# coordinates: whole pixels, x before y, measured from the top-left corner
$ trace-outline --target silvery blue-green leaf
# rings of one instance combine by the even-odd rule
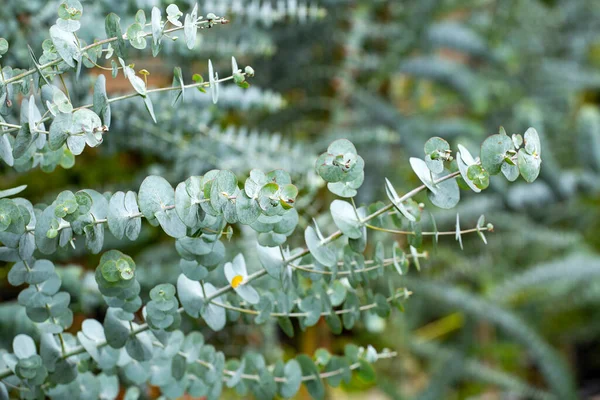
[[[30,123],[30,129],[34,132],[40,130],[44,131],[45,127],[44,123],[41,123],[41,113],[36,105],[35,98],[32,94],[29,99],[28,106],[28,120]],[[36,140],[37,147],[41,148],[45,142],[45,136],[46,135],[40,135],[40,138],[44,137],[43,141],[41,143],[37,143],[40,139]]]
[[[90,339],[100,343],[106,339],[104,331],[104,327],[98,321],[94,319],[87,319],[83,321],[82,326],[81,332]]]
[[[34,341],[30,336],[23,334],[19,334],[14,337],[12,344],[13,344],[13,352],[19,360],[28,358],[32,356],[37,354],[36,346]]]
[[[145,97],[147,92],[146,84],[144,80],[138,76],[136,74],[135,70],[130,66],[125,64],[124,60],[121,58],[119,58],[119,61],[123,70],[124,75],[130,82],[135,91],[143,97]]]
[[[352,142],[346,139],[339,139],[332,142],[328,147],[327,152],[334,155],[345,154],[349,153],[357,156],[357,152],[356,148]]]
[[[360,318],[360,313],[359,309],[360,305],[358,298],[354,291],[348,291],[345,302],[344,301],[343,309],[352,311],[347,312],[342,315],[343,320],[343,324],[346,329],[352,329],[357,320]]]
[[[109,210],[107,218],[108,222],[108,226],[111,232],[117,239],[122,239],[125,234],[130,240],[135,240],[139,234],[141,227],[141,218],[132,216],[139,214],[135,192],[130,191],[126,193],[120,192],[116,192],[111,198],[109,204]]]
[[[195,257],[196,261],[203,265],[211,270],[222,262],[224,258],[225,254],[225,248],[223,244],[220,240],[216,240],[215,242],[211,243],[210,252],[204,255],[198,255]]]
[[[504,159],[507,151],[512,150],[514,147],[512,140],[505,134],[498,134],[487,137],[482,144],[480,153],[481,163],[484,169],[491,175],[497,174],[501,171],[501,167],[504,162]]]
[[[450,148],[450,146],[447,141],[439,137],[433,137],[426,141],[424,146],[425,156],[425,162],[430,171],[436,174],[442,173],[444,169],[444,159],[443,157]]]
[[[180,302],[186,313],[194,318],[198,317],[203,306],[204,302],[202,295],[202,289],[199,282],[188,278],[184,274],[180,274],[177,283],[177,291]]]
[[[151,359],[153,354],[153,350],[152,341],[150,336],[148,332],[142,332],[130,337],[126,344],[126,349],[128,354],[134,359],[140,361],[147,361]],[[136,324],[133,324],[135,330],[136,328]]]
[[[50,371],[53,372],[57,361],[61,359],[62,351],[60,344],[57,341],[54,335],[47,333],[41,335],[40,342],[40,355],[42,358],[44,366]]]
[[[332,305],[336,307],[340,305],[344,302],[346,296],[347,290],[345,286],[338,280],[335,280],[331,286],[332,291],[329,295],[330,300]]]
[[[126,391],[123,400],[138,400],[141,394],[140,389],[136,386],[130,386]]]
[[[287,398],[291,398],[295,396],[300,388],[302,380],[302,371],[299,363],[295,359],[291,359],[285,364],[284,371],[285,382],[279,384],[279,393],[282,397]]]
[[[204,266],[200,265],[195,261],[191,261],[183,259],[181,259],[179,264],[182,272],[185,276],[192,280],[198,281],[202,280],[206,278],[208,274],[208,270]]]
[[[153,45],[158,46],[160,43],[163,35],[162,30],[161,15],[161,11],[158,7],[154,6],[151,12],[151,24],[153,41]],[[154,53],[153,56],[157,56]]]
[[[138,193],[139,207],[144,216],[149,219],[155,219],[155,213],[163,210],[167,206],[174,204],[174,193],[173,189],[166,179],[159,176],[151,175],[144,179],[141,185]]]
[[[139,49],[145,49],[147,45],[145,37],[144,26],[138,23],[134,23],[128,27],[127,32],[127,37],[130,43],[134,48]]]
[[[22,261],[14,264],[10,270],[8,274],[8,282],[13,286],[19,286],[23,284],[27,279],[29,274],[23,262]]]
[[[144,102],[145,106],[151,117],[154,123],[157,123],[156,117],[154,111],[153,104],[149,95],[146,95],[144,98]]]
[[[419,256],[418,252],[416,248],[412,246],[409,247],[410,250],[413,262],[418,271],[420,271],[420,265]]]
[[[227,381],[226,383],[227,387],[232,388],[239,384],[241,382],[244,371],[246,364],[246,359],[242,359],[241,363],[239,365],[235,370],[235,374],[230,377]]]
[[[315,163],[315,167],[319,175],[326,181],[331,183],[340,182],[349,182],[358,179],[364,170],[364,160],[355,153],[349,152],[337,154],[324,153],[319,157]]]
[[[260,261],[262,265],[270,276],[277,279],[280,279],[281,275],[284,265],[282,254],[280,249],[276,247],[264,247],[257,243],[257,254]]]
[[[281,218],[279,222],[275,223],[273,230],[275,233],[279,233],[289,237],[293,233],[295,229],[298,224],[299,218],[297,210],[293,208],[285,212]]]
[[[226,263],[224,267],[224,271],[226,278],[237,294],[250,304],[257,304],[260,299],[258,292],[253,287],[246,284],[246,281],[248,277],[245,261],[243,255],[241,253],[234,257],[233,262]]]
[[[236,60],[234,56],[233,55],[231,59],[232,67],[232,75],[237,74],[235,73],[239,72],[239,68]]]
[[[359,218],[358,213],[350,203],[340,200],[334,200],[330,206],[330,211],[335,224],[341,230],[343,234],[352,239],[359,239],[362,235],[362,223]]]
[[[148,380],[150,376],[150,370],[149,366],[147,362],[140,362],[136,360],[132,360],[131,362],[126,365],[123,371],[128,380],[132,381],[135,384],[140,385]]]
[[[49,145],[50,149],[55,150],[59,149],[71,137],[71,133],[75,133],[73,123],[73,117],[71,113],[58,113],[50,126],[49,135]],[[77,155],[82,153],[85,143],[85,138],[82,137],[79,141],[80,145],[76,145],[71,141],[68,146],[73,154]]]
[[[463,160],[463,162],[469,166],[476,163],[475,159],[468,150],[467,148],[460,144],[457,145],[457,146]]]
[[[40,284],[38,286],[39,291],[44,294],[52,296],[57,293],[60,288],[61,284],[61,280],[58,274],[54,272],[50,277]]]
[[[538,177],[540,169],[541,164],[541,160],[538,156],[534,156],[527,153],[525,149],[521,148],[518,153],[518,166],[521,176],[528,182],[533,182]]]
[[[469,179],[467,172],[469,166],[475,164],[467,164],[463,159],[462,152],[458,151],[456,155],[456,159],[458,168],[461,174],[461,176],[465,182],[476,194],[482,191]]]
[[[461,232],[459,217],[459,216],[458,212],[456,216],[455,237],[456,239],[459,243],[461,250],[464,250],[463,247]]]
[[[104,242],[104,224],[100,223],[95,223],[84,227],[84,232],[86,236],[86,247],[94,254],[100,253]],[[81,192],[83,192],[91,197],[92,201],[92,205],[90,211],[90,213],[94,221],[103,220],[107,218],[109,206],[108,200],[102,195],[96,191],[88,189],[86,189]]]
[[[428,192],[427,195],[431,202],[436,206],[440,208],[446,209],[450,209],[456,206],[460,199],[460,191],[457,183],[455,179],[447,179],[443,181],[436,184],[435,185],[436,190]],[[434,176],[434,179],[438,179],[442,176]]]
[[[214,72],[211,60],[209,58],[208,65],[208,70],[209,78],[210,90],[213,103],[216,104],[218,100],[219,95],[218,82],[218,76],[219,75]]]
[[[14,354],[6,352],[3,352],[2,356],[2,360],[7,367],[14,373],[15,371],[16,366],[19,360]]]
[[[483,215],[481,215],[478,220],[477,225],[477,233],[484,243],[485,244],[487,245],[487,240],[481,228],[483,228],[485,224],[485,216]]]
[[[31,132],[30,127],[28,122],[23,122],[16,137],[14,141],[13,148],[13,156],[18,159],[18,158],[25,157],[28,152],[34,151],[32,145],[36,139],[38,134],[35,135]],[[26,103],[24,99],[22,103]],[[24,107],[22,104],[22,110]]]
[[[120,18],[114,13],[110,13],[105,19],[105,31],[107,38],[117,38],[111,44],[116,54],[120,58],[126,58],[126,47],[120,25]]]
[[[15,249],[4,246],[0,248],[0,261],[9,262],[16,262],[20,260],[19,252]]]
[[[177,215],[174,209],[170,209],[168,210],[160,211],[155,214],[156,218],[165,232],[170,236],[176,238],[180,238],[186,236],[186,227],[181,220]]]
[[[237,177],[230,171],[220,170],[212,182],[210,198],[211,205],[217,210],[223,209],[226,205],[232,201],[229,198],[235,195],[237,188]]]
[[[305,241],[308,248],[314,258],[319,262],[325,266],[332,267],[337,261],[337,257],[335,253],[331,248],[324,244],[322,242],[314,228],[312,226],[308,226],[305,231]]]
[[[36,260],[33,265],[27,273],[25,281],[30,284],[38,284],[42,283],[51,277],[54,273],[54,266],[52,262],[48,260]]]
[[[71,32],[64,31],[56,25],[53,25],[50,29],[50,37],[56,50],[64,62],[68,65],[73,68],[75,67],[75,61],[80,59],[80,50],[75,35]]]
[[[318,369],[311,358],[304,354],[299,354],[296,358],[301,368],[303,376],[313,376],[314,379],[305,381],[305,385],[309,393],[313,399],[323,399],[325,396],[325,389],[322,382]]]
[[[114,348],[121,348],[126,344],[130,335],[130,331],[128,323],[118,318],[117,313],[118,309],[112,308],[108,308],[104,321],[104,331],[108,345]]]
[[[541,164],[541,145],[537,131],[533,128],[529,128],[524,135],[524,147],[519,150],[518,155],[518,168],[524,179],[528,182],[533,182],[539,175]]]
[[[516,165],[512,165],[507,162],[504,162],[501,167],[501,171],[508,181],[512,182],[514,181],[518,178],[520,171],[519,172],[519,167]]]
[[[118,396],[119,392],[119,380],[117,375],[107,375],[103,373],[97,376],[100,383],[100,394],[99,399],[114,399]]]
[[[406,256],[400,247],[399,242],[394,242],[394,246],[392,250],[392,254],[394,262],[394,267],[399,275],[404,275],[404,273],[408,267],[408,259],[407,261]]]
[[[198,6],[195,4],[191,13],[192,14],[186,14],[184,22],[184,34],[186,42],[188,49],[192,50],[194,47],[196,42],[197,30],[196,19],[197,21],[197,10]]]
[[[421,181],[430,191],[435,193],[438,190],[434,182],[434,177],[432,172],[428,168],[426,163],[422,159],[411,157],[409,161],[412,168],[415,173]]]
[[[270,320],[273,309],[274,304],[274,299],[273,295],[269,292],[264,292],[260,299],[259,303],[255,307],[259,314],[255,317],[254,322],[257,324],[263,324]]]
[[[304,297],[299,304],[299,309],[308,314],[302,321],[305,326],[312,326],[316,324],[320,318],[322,310],[321,300],[312,294],[311,296]]]
[[[343,380],[347,383],[349,383],[352,377],[352,373],[349,367],[349,362],[343,357],[333,355],[329,363],[328,363],[323,372],[343,371],[342,373],[338,373],[327,378],[328,384],[333,387],[338,387]]]
[[[0,190],[0,198],[4,198],[13,196],[19,193],[20,193],[27,188],[27,185],[21,185],[16,187],[8,189],[2,190]]]
[[[253,198],[257,197],[259,192],[263,186],[267,183],[267,178],[263,171],[256,169],[250,171],[249,177],[246,180],[244,186],[244,190],[249,198]]]
[[[215,305],[215,304],[210,303],[205,305],[202,309],[200,313],[202,317],[210,328],[215,331],[219,331],[225,326],[226,320],[226,313],[224,308]],[[203,284],[204,298],[208,298],[218,290],[211,284],[207,282]],[[213,300],[222,302],[221,296],[218,297]]]
[[[400,200],[400,198],[395,189],[389,180],[385,177],[386,184],[385,189],[386,187],[386,193],[389,199],[393,204],[396,209],[405,217],[410,221],[415,221],[416,219],[407,209],[404,205]]]
[[[4,135],[0,135],[0,158],[8,165],[12,167],[14,163],[13,151],[12,146],[7,134],[2,134]]]
[[[175,67],[173,71],[173,75],[172,88],[177,88],[180,90],[171,90],[170,94],[171,100],[171,105],[174,107],[181,97],[183,101],[185,92],[185,86],[183,81],[181,67]]]
[[[129,221],[126,226],[125,233],[128,238],[133,241],[138,237],[141,230],[141,217],[133,217],[140,213],[138,206],[138,202],[136,193],[132,191],[128,191],[125,196],[125,208],[129,215]]]
[[[54,207],[51,205],[44,210],[37,221],[35,232],[35,239],[37,248],[44,254],[51,254],[55,252],[57,245],[59,239],[55,236],[50,238],[47,234],[56,218],[54,214]]]
[[[179,183],[175,192],[175,208],[178,215],[184,224],[191,228],[197,227],[204,218],[205,214],[199,203],[204,200],[204,195],[202,189],[202,184],[201,177],[197,176],[190,177],[184,182]]]
[[[181,346],[181,350],[186,354],[186,358],[188,363],[192,363],[196,361],[204,344],[204,339],[201,333],[196,331],[192,331],[185,338]]]
[[[235,202],[236,212],[239,222],[246,225],[250,225],[254,223],[261,214],[261,211],[257,202],[253,199],[247,196],[246,192],[241,192],[239,196],[237,197]]]
[[[358,190],[364,181],[364,171],[361,171],[357,178],[349,181],[331,182],[327,183],[328,190],[337,195],[343,197],[348,198],[356,196]]]
[[[214,244],[206,241],[201,237],[194,238],[190,237],[184,237],[176,240],[176,248],[180,255],[187,260],[191,261],[196,259],[196,256],[200,256],[210,254],[213,249]]]
[[[52,296],[52,300],[48,305],[50,309],[50,315],[53,317],[58,317],[67,310],[70,302],[70,294],[67,292],[60,292]]]
[[[285,243],[287,239],[285,235],[272,232],[265,233],[259,233],[257,240],[260,245],[270,247],[276,247],[281,245]]]
[[[4,383],[0,382],[0,400],[9,400],[9,396],[8,391]]]
[[[92,109],[96,114],[100,116],[102,123],[108,127],[110,127],[111,117],[111,110],[106,91],[106,79],[104,75],[100,74],[96,80],[94,87],[93,98],[93,105]]]
[[[90,109],[79,109],[73,113],[73,129],[75,130],[74,134],[79,135],[85,132],[85,141],[90,147],[94,147],[101,143],[102,141],[101,125],[102,123],[99,116]]]
[[[0,57],[8,52],[9,46],[8,41],[4,38],[0,38]]]
[[[535,128],[528,128],[523,137],[524,147],[528,154],[534,155],[536,154],[541,157],[541,145],[540,141],[539,136]]]
[[[175,198],[174,190],[168,182],[162,177],[153,175],[146,178],[142,183],[138,194],[139,208],[146,218],[151,219],[157,219],[164,231],[169,235],[176,238],[184,237],[186,233],[186,227],[178,216],[174,208]]]
[[[176,4],[169,4],[166,9],[167,13],[167,18],[170,23],[178,27],[181,27],[182,25],[180,21],[178,21],[179,17],[183,15],[183,13],[181,12]]]

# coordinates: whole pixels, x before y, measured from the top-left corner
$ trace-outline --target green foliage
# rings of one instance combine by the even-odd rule
[[[526,396],[572,398],[574,391],[569,371],[544,339],[514,313],[447,285],[422,281],[436,279],[421,259],[428,257],[429,236],[453,235],[467,254],[475,247],[466,234],[477,233],[486,244],[484,233],[495,228],[481,216],[473,229],[462,229],[457,215],[434,212],[441,226],[453,224],[456,229],[439,232],[433,214],[424,211],[430,203],[441,209],[459,208],[464,227],[489,207],[514,201],[522,182],[510,187],[498,177],[535,183],[524,191],[546,188],[546,164],[553,168],[551,153],[544,148],[544,172],[540,181],[541,153],[547,142],[543,124],[524,111],[502,109],[503,81],[483,85],[470,63],[442,60],[438,56],[408,57],[412,39],[418,36],[432,49],[447,47],[464,52],[481,63],[504,63],[507,55],[487,44],[487,37],[459,22],[434,21],[433,10],[423,5],[419,16],[433,20],[416,28],[409,17],[389,32],[382,21],[402,21],[407,13],[390,4],[389,12],[370,15],[379,5],[357,4],[355,8],[336,4],[341,12],[319,28],[319,48],[309,51],[296,34],[265,34],[275,22],[323,18],[325,10],[292,1],[276,9],[268,2],[217,7],[220,14],[233,13],[232,24],[208,41],[198,33],[229,21],[194,5],[187,13],[174,4],[131,14],[133,2],[109,9],[68,0],[58,5],[58,19],[41,40],[43,53],[38,61],[32,49],[25,57],[32,69],[20,71],[15,53],[28,39],[0,38],[0,56],[4,66],[0,84],[0,160],[17,172],[73,167],[75,156],[85,155],[74,170],[90,169],[87,157],[107,170],[92,180],[76,184],[101,190],[67,188],[36,204],[17,196],[23,188],[0,190],[0,259],[13,264],[7,278],[12,286],[24,285],[17,299],[40,336],[17,336],[11,352],[2,352],[0,395],[14,394],[26,398],[115,398],[124,387],[127,400],[145,396],[148,384],[159,388],[163,398],[189,396],[217,399],[228,389],[240,396],[293,398],[304,384],[313,398],[325,398],[329,386],[364,387],[381,381],[372,364],[397,353],[355,346],[292,356],[285,363],[271,336],[276,323],[290,338],[324,320],[331,333],[358,332],[406,318],[409,324],[431,316],[417,308],[426,300],[408,301],[405,317],[397,313],[414,290],[440,304],[448,304],[505,329],[534,356],[551,394],[476,362],[446,374],[451,362],[446,359],[425,395],[442,393],[464,374]],[[301,72],[272,85],[284,89],[293,80],[301,80],[308,108],[326,107],[333,129],[322,129],[323,142],[299,144],[294,132],[312,128],[293,123],[298,108],[283,109],[283,96],[248,86],[256,71],[231,57],[231,75],[219,79],[220,55],[230,42],[238,59],[261,51],[254,41],[265,37],[284,54],[272,65]],[[377,100],[387,90],[399,99],[390,64],[405,76],[426,78],[429,83],[411,85],[409,91],[422,94],[439,84],[445,89],[437,106],[405,119],[389,99]],[[344,61],[335,60],[335,80],[326,85],[314,81],[331,73],[302,60],[308,54],[338,54],[332,42],[339,39],[347,51]],[[147,50],[165,55],[171,86],[154,88],[148,79]],[[394,39],[394,51],[407,59],[381,59],[379,54],[364,53],[371,40],[387,33]],[[102,74],[89,81],[85,69],[105,70],[125,78],[131,93],[109,98],[111,80]],[[136,153],[142,166],[135,171],[119,170],[116,178],[106,153]],[[486,139],[482,132],[512,114],[524,119],[512,131],[528,129],[523,136],[501,133]],[[96,266],[94,275],[83,272],[71,287],[63,263],[70,259]],[[580,114],[579,133],[594,143],[597,128],[593,110]],[[240,326],[249,335],[260,332],[265,342],[236,355]],[[410,345],[429,358],[463,359],[455,350],[444,351],[419,343]],[[401,133],[407,154],[394,153],[394,165],[370,162],[374,150],[382,161]],[[104,321],[87,318],[74,336],[73,314],[87,307],[97,308]],[[442,248],[435,262],[462,265],[465,257]],[[513,295],[517,297],[538,275],[516,275]],[[212,57],[201,72],[187,50],[195,49]],[[339,98],[316,102],[324,87],[337,86]],[[459,118],[444,107],[460,101],[469,107]],[[378,348],[401,335],[367,337]],[[406,192],[403,180],[407,164],[412,167],[409,183],[422,182]],[[487,192],[476,204],[460,188]],[[90,35],[87,29],[92,16],[105,33]],[[261,129],[285,126],[284,139]],[[596,272],[592,267],[579,269],[578,282]],[[470,270],[485,289],[490,278]],[[341,36],[328,29],[337,25],[350,29]],[[250,122],[264,133],[232,125]],[[495,201],[499,191],[512,193],[505,202]],[[500,115],[487,118],[497,99]],[[479,158],[468,151],[482,141]],[[256,81],[261,84],[261,72],[271,70],[259,64]],[[293,26],[311,38],[311,27]],[[390,202],[375,202],[384,189]],[[319,197],[319,188],[326,185],[330,193]],[[379,89],[365,95],[360,86]],[[423,264],[423,279],[413,278]],[[392,131],[392,140],[376,134]],[[242,38],[227,38],[230,29]],[[426,34],[405,34],[409,28]],[[313,111],[302,113],[310,123]],[[543,270],[551,278],[559,272]]]

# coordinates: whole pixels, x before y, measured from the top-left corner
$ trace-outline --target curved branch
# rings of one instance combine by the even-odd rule
[[[63,61],[60,57],[55,60],[39,66],[36,68],[31,69],[4,81],[3,84],[7,85],[13,83],[37,72],[39,67],[40,70],[57,65],[58,64]],[[112,37],[96,42],[90,44],[80,49],[82,53],[89,49],[113,42],[119,39],[118,37]],[[214,24],[225,24],[229,22],[227,19],[223,18],[216,18],[218,19],[201,21],[197,24],[200,29],[203,29],[205,25]],[[165,30],[164,33],[169,33],[181,30],[185,27],[183,26]],[[152,32],[144,33],[144,37],[151,36]],[[123,39],[127,39],[127,35],[123,33]]]
[[[153,93],[164,92],[176,90],[181,90],[181,86],[170,86],[168,87],[164,87],[146,90],[146,95]],[[138,92],[133,92],[128,94],[108,99],[108,103],[112,103],[123,100],[136,97],[141,96]],[[20,130],[22,125],[0,122],[0,127],[6,127],[11,129],[9,129],[2,131],[4,134]],[[206,88],[210,88],[210,81],[205,82],[184,85],[184,89],[195,88],[201,87]],[[232,80],[234,79],[233,75],[216,80],[215,82],[220,83]],[[91,108],[94,104],[87,104],[73,109],[73,111],[86,108]],[[36,123],[36,125],[50,120],[51,118],[47,116]],[[36,128],[35,132],[45,134],[49,134],[49,131],[37,130]],[[240,75],[246,76],[245,71]]]
[[[416,235],[416,232],[412,231],[407,231],[397,230],[379,227],[369,224],[365,224],[366,227],[370,229],[388,233],[408,235]],[[421,232],[420,234],[424,236],[433,236],[456,235],[458,231],[443,231],[441,232]],[[463,234],[472,233],[476,232],[491,231],[488,227],[477,227],[475,228],[467,229],[459,231],[458,233]]]
[[[211,303],[223,308],[251,315],[258,315],[261,313],[256,310],[234,306],[212,300]],[[269,317],[291,317],[300,318],[307,317],[311,314],[307,312],[298,312],[284,313],[272,312]],[[403,292],[397,293],[385,299],[389,303],[396,299],[404,297],[405,299],[413,293],[405,289]],[[330,312],[321,312],[320,316],[327,316],[332,314],[341,315],[355,311],[357,309],[343,309],[339,310],[333,310]],[[358,311],[365,311],[376,307],[378,303],[371,303],[358,307]]]
[[[395,207],[392,202],[377,211],[364,218],[361,220],[365,223]],[[210,302],[220,296],[234,289],[230,284],[219,289],[204,300]],[[421,185],[402,196],[399,201],[405,201],[427,188],[425,185]],[[284,261],[284,266],[305,256],[310,253],[307,247],[304,250]],[[247,283],[259,278],[267,274],[266,269],[262,269],[248,276],[245,282]],[[86,348],[79,346],[62,356],[63,359],[76,355],[84,353]],[[325,243],[329,243],[344,235],[338,230],[323,240]],[[147,323],[143,323],[130,334],[135,335],[150,329]],[[447,175],[435,181],[437,183],[457,177],[460,173],[458,171]],[[0,372],[0,380],[12,375],[13,372],[8,368]],[[105,347],[108,344],[106,340],[97,344],[97,348]],[[183,307],[179,307],[177,313],[184,313]]]

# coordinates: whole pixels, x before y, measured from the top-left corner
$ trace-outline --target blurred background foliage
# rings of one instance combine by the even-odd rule
[[[32,202],[49,201],[63,189],[93,188],[102,192],[136,188],[145,176],[156,172],[174,183],[214,168],[230,169],[242,177],[252,168],[288,170],[301,191],[297,205],[303,229],[314,216],[326,227],[332,198],[313,171],[314,159],[337,137],[352,139],[366,162],[366,178],[357,200],[366,204],[385,199],[384,176],[400,191],[419,185],[407,162],[410,156],[423,156],[422,147],[429,136],[441,136],[454,145],[459,141],[477,154],[476,144],[503,125],[509,134],[535,127],[542,138],[544,156],[541,179],[528,186],[522,181],[507,186],[502,178],[492,177],[490,189],[476,197],[465,190],[457,210],[438,211],[423,198],[441,230],[453,230],[457,211],[464,227],[472,227],[481,213],[496,227],[485,246],[476,236],[464,237],[464,252],[451,237],[442,237],[438,245],[425,241],[430,258],[404,278],[389,272],[388,279],[402,279],[414,294],[402,310],[387,320],[369,317],[341,336],[333,336],[323,322],[288,339],[275,324],[258,326],[241,321],[216,334],[188,319],[185,326],[201,330],[207,340],[231,356],[239,356],[243,349],[256,349],[268,359],[278,352],[312,354],[320,345],[338,353],[347,342],[395,349],[400,356],[377,364],[378,382],[368,385],[356,378],[341,389],[329,389],[330,398],[374,398],[415,399],[456,399],[547,398],[557,388],[576,391],[582,399],[600,395],[600,234],[600,3],[596,0],[522,0],[320,1],[209,0],[199,3],[199,11],[229,17],[230,25],[203,31],[201,44],[191,53],[181,42],[170,43],[156,60],[139,51],[135,66],[149,71],[149,87],[170,86],[174,66],[181,66],[187,81],[195,73],[205,74],[208,57],[218,69],[228,70],[232,54],[240,65],[252,65],[257,73],[249,90],[222,86],[219,104],[215,107],[207,94],[192,93],[174,110],[168,95],[152,95],[158,123],[151,123],[141,102],[134,99],[113,108],[113,125],[102,146],[85,150],[72,169],[53,172],[51,179],[39,169],[20,176],[1,164],[2,188],[28,184],[25,194]],[[38,54],[48,28],[54,23],[59,0],[3,0],[0,9],[0,34],[12,44],[3,64],[29,67],[28,43]],[[106,238],[106,248],[120,248],[137,260],[140,281],[146,291],[157,283],[176,280],[178,257],[170,240],[157,229],[145,226],[139,241],[125,244]],[[100,318],[104,311],[91,274],[99,258],[77,250],[57,255],[64,287],[71,293],[76,314],[73,332],[86,316]],[[148,12],[159,0],[82,0],[85,9],[80,36],[87,41],[104,36],[102,19],[109,12],[118,13],[126,26],[140,7]],[[15,333],[31,330],[23,309],[16,305],[18,290],[7,283],[8,265],[0,266],[0,347],[8,349]],[[68,83],[73,104],[88,104],[96,70]],[[236,231],[230,247],[239,250],[252,243],[250,231]],[[125,80],[107,78],[108,95],[130,90]],[[406,245],[406,237],[382,235],[380,239]],[[192,7],[187,1],[176,1],[183,11]]]

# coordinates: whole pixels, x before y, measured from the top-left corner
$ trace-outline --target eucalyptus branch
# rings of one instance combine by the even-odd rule
[[[338,370],[320,373],[318,378],[323,379],[328,378],[345,373],[344,369],[338,369]],[[397,357],[397,352],[382,352],[377,354],[377,360]],[[260,376],[255,374],[248,374],[242,373],[240,378],[247,380],[260,381]],[[214,369],[216,367],[211,363],[200,359],[193,361],[196,363],[210,369]],[[236,376],[237,372],[232,370],[224,369],[223,374],[229,377]],[[313,375],[306,375],[301,378],[302,382],[318,379]],[[284,377],[273,377],[276,383],[286,383],[288,380]],[[360,368],[360,363],[353,363],[348,369],[353,370]],[[157,341],[153,341],[153,345],[158,347],[165,348],[163,344]],[[188,354],[182,351],[178,351],[178,355],[187,358]],[[274,369],[274,366],[267,366],[266,368],[271,371]],[[223,376],[223,381],[227,381],[229,379]]]
[[[374,260],[369,260],[365,261],[364,265],[373,265],[369,267],[349,271],[343,270],[339,270],[336,272],[324,270],[318,270],[314,268],[314,264],[299,265],[289,264],[292,268],[310,273],[326,275],[347,276],[357,273],[363,273],[379,269],[394,264],[394,258],[385,259],[380,263]],[[428,258],[428,252],[416,254],[418,258]],[[338,267],[342,267],[346,264],[343,262],[338,262]],[[406,257],[410,259],[415,257],[411,254],[407,254]],[[351,264],[356,265],[357,261],[352,261]]]
[[[35,68],[26,71],[11,78],[4,80],[2,84],[6,85],[13,83],[26,77],[34,74],[39,70]],[[111,43],[119,39],[118,37],[112,37],[110,38],[104,39],[90,44],[80,49],[81,53],[96,47]],[[214,20],[204,20],[197,23],[199,27],[203,27],[207,25],[218,24],[226,24],[230,21],[224,18],[218,18]],[[39,66],[40,70],[58,65],[62,61],[61,57]],[[184,29],[182,25],[181,27],[175,27],[165,30],[164,33],[169,33],[178,31]],[[144,37],[152,36],[152,32],[144,33]],[[127,35],[123,34],[123,39],[127,39]]]
[[[364,225],[370,229],[389,233],[407,235],[416,235],[417,233],[412,231],[407,231],[390,229],[367,224]],[[418,233],[418,234],[425,236],[435,236],[456,235],[457,231],[444,231],[438,232],[434,231],[430,232],[426,231]],[[484,227],[477,227],[458,231],[458,233],[463,234],[480,232],[489,231],[493,231],[493,228],[491,229],[486,226]]]
[[[167,87],[162,87],[153,89],[149,89],[146,91],[146,95],[157,93],[181,90],[181,86],[169,86]],[[111,98],[108,99],[108,103],[112,103],[136,97],[142,96],[138,92],[133,92],[128,94]],[[210,88],[210,83],[208,80],[207,82],[203,82],[184,85],[184,89],[197,88]],[[11,132],[18,131],[23,126],[15,124],[0,122],[0,126],[10,128],[12,129],[3,132]],[[220,83],[230,81],[234,79],[233,75],[215,80],[216,83]],[[82,109],[88,109],[94,106],[93,104],[86,104],[73,109],[74,111]],[[47,116],[36,122],[36,125],[50,120],[51,116]],[[43,134],[49,134],[49,131],[39,130],[34,131]],[[242,76],[246,76],[246,73],[241,73]],[[84,133],[83,131],[78,133]],[[77,133],[71,134],[76,135]]]
[[[235,311],[251,315],[258,315],[261,313],[256,310],[235,306],[211,300],[211,303],[223,308],[233,311]],[[288,317],[299,318],[308,317],[310,314],[306,312],[294,312],[286,313],[272,312],[268,314],[273,318],[280,317]],[[405,291],[393,295],[386,298],[386,302],[390,303],[397,299],[402,298],[406,299],[413,293],[405,290]],[[321,312],[320,316],[328,316],[333,314],[340,315],[356,311],[353,307],[352,309],[346,309],[334,310],[330,312]],[[366,311],[376,307],[378,303],[365,304],[356,308],[360,311]]]
[[[213,294],[206,296],[205,301],[208,303],[223,295],[233,290],[231,284],[216,290]],[[390,203],[361,220],[365,223],[380,215],[393,207],[393,203]],[[424,184],[401,196],[401,201],[405,201],[413,197],[426,188]],[[244,283],[247,284],[267,274],[266,269],[262,269],[253,273],[246,278]],[[289,258],[284,260],[284,266],[292,262],[301,258],[310,253],[307,247],[297,254]],[[329,243],[343,236],[342,232],[338,230],[327,237],[324,242]],[[82,345],[69,352],[64,355],[65,358],[83,353],[85,350]],[[135,330],[130,334],[135,335],[139,333],[144,332],[150,329],[147,323],[143,323]],[[452,179],[458,176],[459,172],[455,172],[442,177],[435,182],[439,183],[448,179]],[[0,373],[0,379],[12,375],[12,371],[8,369]],[[108,344],[105,340],[95,346],[99,348]],[[176,310],[180,314],[184,312],[184,308],[180,307]]]

